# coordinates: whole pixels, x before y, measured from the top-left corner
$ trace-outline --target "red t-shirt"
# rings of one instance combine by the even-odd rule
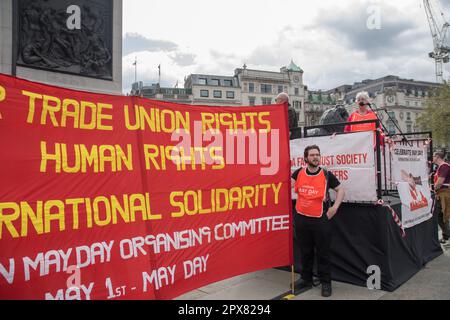
[[[376,130],[376,126],[375,123],[368,123],[366,124],[350,125],[346,126],[344,131],[347,132],[371,131],[372,131]],[[377,120],[376,116],[372,111],[368,111],[365,115],[361,115],[358,111],[355,111],[349,118],[347,122],[355,122],[371,120]]]
[[[377,130],[376,123],[365,123],[367,124],[348,125],[344,127],[344,132],[352,132],[369,131],[373,131]],[[378,119],[375,113],[371,111],[367,111],[366,115],[362,115],[356,110],[349,118],[346,122],[356,122],[372,120],[378,120]],[[380,129],[380,145],[384,147],[384,134],[382,130],[381,124],[380,122],[378,129]],[[376,145],[376,135],[374,138],[374,145]]]
[[[447,163],[443,163],[438,169],[435,176],[435,183],[437,183],[438,178],[444,178],[444,186],[441,188],[448,188],[450,183],[450,165]]]

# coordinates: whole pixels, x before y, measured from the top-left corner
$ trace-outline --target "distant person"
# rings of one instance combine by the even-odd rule
[[[317,257],[319,277],[322,285],[322,297],[330,297],[332,293],[331,270],[330,258],[331,254],[332,226],[330,221],[336,214],[345,196],[345,192],[338,179],[330,172],[323,169],[319,166],[321,161],[321,154],[319,146],[310,146],[305,149],[304,156],[307,167],[297,170],[292,176],[293,182],[295,186],[294,189],[298,196],[296,206],[296,214],[294,214],[295,232],[295,236],[299,245],[301,264],[301,280],[294,285],[297,290],[312,288],[313,284],[313,267],[315,252]],[[329,197],[329,189],[335,190],[337,194],[335,205],[331,206],[331,201]]]
[[[435,205],[435,212],[438,212],[439,216],[439,224],[442,230],[443,236],[440,242],[444,245],[449,245],[450,233],[450,165],[444,161],[444,156],[445,156],[443,152],[436,152],[433,157],[433,163],[439,166],[434,177],[434,188],[436,196]]]
[[[276,104],[287,104],[288,108],[288,116],[289,124],[290,138],[291,140],[299,138],[301,138],[301,132],[299,126],[298,128],[298,123],[299,119],[297,113],[294,108],[293,108],[289,102],[289,96],[287,93],[281,92],[276,98]]]

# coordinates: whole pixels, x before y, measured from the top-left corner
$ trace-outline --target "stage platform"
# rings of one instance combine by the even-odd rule
[[[393,292],[417,273],[429,262],[443,254],[438,235],[438,226],[437,215],[433,215],[433,218],[412,228],[406,229],[406,236],[402,237],[401,229],[396,223],[388,207],[371,204],[343,204],[338,213],[332,221],[333,225],[332,254],[332,279],[338,281],[366,287],[368,278],[372,273],[368,274],[367,269],[371,266],[378,266],[381,271],[381,289],[389,292]],[[399,199],[392,197],[386,197],[385,202],[391,201],[391,205],[401,220],[401,205]],[[300,271],[300,262],[298,246],[294,238],[294,254],[296,271]]]

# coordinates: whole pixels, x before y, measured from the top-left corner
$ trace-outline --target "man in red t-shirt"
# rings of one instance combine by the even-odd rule
[[[440,242],[444,245],[448,245],[450,237],[450,225],[449,221],[450,217],[450,165],[444,161],[444,153],[440,152],[436,152],[433,157],[433,161],[438,167],[434,179],[434,187],[436,194],[436,200],[435,209],[439,214],[439,224],[441,228],[443,233],[443,237]]]
[[[332,225],[330,221],[336,214],[345,196],[345,191],[338,179],[330,172],[320,167],[321,153],[320,148],[316,145],[305,148],[304,157],[307,167],[295,171],[292,176],[292,183],[298,197],[295,208],[294,221],[295,238],[298,243],[300,251],[301,273],[301,279],[295,285],[296,290],[302,290],[312,288],[313,284],[313,266],[315,255],[317,258],[319,278],[322,284],[322,297],[329,297],[332,295],[331,266],[331,251]],[[336,190],[336,202],[332,206],[329,196],[329,189]]]

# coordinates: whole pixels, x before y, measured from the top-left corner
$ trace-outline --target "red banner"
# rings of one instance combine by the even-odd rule
[[[289,145],[286,108],[278,105],[240,108],[183,105],[139,98],[97,94],[63,89],[0,75],[0,146],[1,154],[0,179],[0,299],[170,299],[205,285],[242,274],[292,263]]]

